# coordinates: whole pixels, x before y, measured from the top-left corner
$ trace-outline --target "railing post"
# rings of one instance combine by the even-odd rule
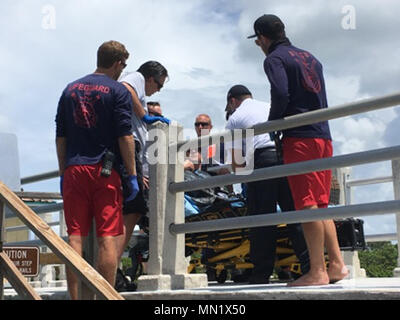
[[[343,168],[339,168],[334,170],[340,186],[340,196],[339,205],[351,205],[352,199],[352,187],[346,183],[350,180],[351,171],[351,167],[345,167]],[[361,268],[358,253],[355,249],[354,251],[341,251],[343,258],[344,262],[350,273],[347,277],[347,279],[353,279],[362,277],[366,277],[365,269]]]
[[[172,234],[169,230],[169,226],[174,223],[185,223],[184,204],[184,193],[171,193],[168,188],[166,194],[164,241],[164,252],[166,253],[163,266],[163,273],[171,274],[171,289],[186,289],[200,287],[205,287],[208,285],[207,274],[188,274],[185,258],[185,234]],[[184,151],[181,151],[177,148],[168,148],[168,173],[167,175],[168,183],[184,181]],[[175,124],[169,126],[169,145],[176,145],[176,143],[183,140],[183,127]]]
[[[162,266],[165,253],[163,248],[164,240],[164,232],[166,196],[167,188],[168,133],[167,126],[161,123],[155,123],[149,131],[149,140],[154,142],[148,147],[149,165],[149,179],[150,183],[149,198],[149,248],[148,275],[143,275],[138,278],[138,291],[151,290],[166,290],[171,288],[171,276],[163,274]],[[153,161],[156,157],[158,161]]]
[[[352,191],[351,186],[348,185],[347,182],[350,179],[351,169],[350,167],[346,167],[342,169],[342,179],[343,193],[344,199],[342,203],[342,204],[347,205],[351,205],[352,203]]]
[[[400,159],[393,159],[392,162],[393,187],[394,193],[394,199],[396,200],[400,200]],[[394,270],[393,273],[394,277],[400,277],[400,211],[399,211],[397,212],[396,213],[397,239],[398,249],[398,255],[397,266]]]
[[[156,123],[155,127],[157,131],[157,160],[154,164],[154,148],[148,147],[150,163],[150,191],[149,204],[150,236],[149,259],[148,275],[139,277],[138,282],[138,290],[159,290],[180,289],[207,286],[207,276],[204,274],[187,274],[187,267],[185,263],[185,238],[184,234],[175,235],[169,232],[169,225],[173,223],[184,223],[184,204],[183,193],[171,193],[168,189],[169,183],[174,182],[183,181],[184,177],[183,166],[183,151],[178,152],[176,149],[169,150],[169,145],[178,142],[178,137],[182,135],[182,128],[173,123],[168,127],[163,124]],[[155,131],[151,131],[148,138],[152,141]]]

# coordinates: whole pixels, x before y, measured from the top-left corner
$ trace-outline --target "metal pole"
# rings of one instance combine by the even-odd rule
[[[365,236],[365,241],[368,242],[375,242],[390,241],[397,240],[397,233],[387,233],[385,234],[370,234]]]
[[[400,207],[400,200],[395,200],[391,201],[379,202],[372,203],[320,209],[283,212],[279,213],[219,219],[207,221],[194,222],[181,224],[170,224],[169,231],[176,234],[181,233],[193,233],[214,231],[257,227],[273,225],[310,222],[320,220],[347,218],[358,216],[369,216],[396,212]]]
[[[380,177],[364,179],[357,180],[353,180],[347,181],[347,185],[350,187],[357,186],[362,186],[367,185],[384,183],[393,182],[393,176],[387,176],[383,177]]]
[[[335,168],[351,166],[400,158],[400,146],[386,148],[380,149],[326,158],[270,167],[254,170],[250,175],[239,175],[231,174],[218,176],[214,176],[209,178],[185,182],[171,183],[169,186],[169,192],[183,192],[231,184],[246,182],[250,182],[300,174],[316,171],[320,171]]]
[[[58,211],[63,210],[63,202],[61,202],[59,203],[46,205],[38,206],[32,206],[31,208],[34,212],[38,214],[54,212]]]
[[[392,169],[393,179],[394,199],[396,200],[400,200],[400,160],[398,159],[394,159],[396,160],[392,160]],[[396,214],[397,237],[398,255],[397,266],[394,270],[393,272],[395,277],[400,277],[400,211],[397,207]]]
[[[59,171],[57,170],[49,172],[48,172],[41,174],[30,176],[23,178],[21,178],[21,185],[25,184],[32,183],[36,182],[53,178],[59,177]]]

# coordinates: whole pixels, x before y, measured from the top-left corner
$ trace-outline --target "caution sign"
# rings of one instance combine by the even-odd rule
[[[39,271],[39,247],[8,247],[4,246],[3,250],[13,262],[22,274],[27,277],[33,277],[38,275]]]

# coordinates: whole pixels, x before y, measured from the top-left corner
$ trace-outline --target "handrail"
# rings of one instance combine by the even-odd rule
[[[159,154],[166,154],[172,158],[173,162],[152,164],[150,168],[150,227],[150,245],[149,276],[139,278],[139,290],[142,283],[151,282],[153,288],[163,289],[172,287],[181,288],[185,287],[187,282],[193,283],[194,275],[181,275],[183,268],[180,261],[184,254],[184,241],[182,237],[183,233],[190,232],[194,233],[209,230],[218,230],[283,223],[285,221],[290,223],[326,219],[382,214],[398,212],[400,204],[400,146],[396,146],[387,148],[344,155],[255,170],[250,175],[232,175],[219,176],[188,182],[183,182],[183,162],[175,161],[182,158],[183,147],[217,141],[222,137],[228,138],[232,136],[232,131],[225,131],[195,139],[184,141],[180,138],[181,127],[173,123],[169,127],[157,122],[154,126],[165,134],[156,141]],[[386,160],[392,160],[393,177],[391,181],[388,177],[381,178],[379,182],[393,182],[394,188],[395,200],[381,202],[347,206],[308,211],[296,211],[277,214],[250,216],[200,222],[184,223],[183,192],[198,189],[259,180],[299,174],[314,171],[357,165]],[[400,92],[376,98],[367,99],[320,110],[313,111],[277,120],[261,123],[248,129],[254,129],[254,135],[286,129],[390,107],[400,104]],[[58,177],[58,170],[44,174],[21,179],[21,183],[30,183],[46,177]],[[365,179],[365,181],[349,181],[346,187],[350,188],[355,185],[374,181],[377,179]],[[398,230],[400,227],[400,214],[397,218]]]
[[[395,93],[376,98],[364,99],[356,102],[348,103],[323,109],[321,109],[287,117],[282,119],[264,122],[251,127],[254,131],[254,135],[283,130],[306,125],[318,122],[330,120],[366,112],[373,111],[397,105],[400,105],[400,92]],[[185,145],[188,146],[192,144],[197,145],[214,139],[218,140],[222,136],[231,136],[231,130],[225,130],[225,131],[204,136],[197,138],[170,144],[169,148],[180,148]]]
[[[291,211],[272,214],[266,214],[229,218],[211,220],[178,224],[171,224],[169,227],[170,232],[175,234],[186,233],[193,233],[232,229],[239,228],[246,228],[286,224],[310,222],[320,220],[346,218],[357,216],[367,216],[399,212],[400,210],[400,200],[387,201],[338,207],[311,210]]]
[[[327,158],[306,161],[283,165],[281,165],[254,170],[253,173],[246,175],[239,175],[231,174],[209,177],[204,179],[191,181],[170,183],[169,187],[169,191],[173,193],[189,191],[244,182],[251,182],[259,180],[276,178],[286,176],[301,174],[309,172],[357,165],[394,159],[395,158],[400,158],[400,146],[396,146],[369,151],[355,153]]]
[[[36,175],[30,176],[23,178],[21,178],[21,185],[25,184],[32,183],[57,177],[59,176],[59,171],[57,170],[53,170],[55,171],[52,171]]]
[[[386,183],[393,182],[393,176],[386,176],[382,177],[372,178],[367,179],[351,180],[346,182],[346,186],[349,187],[360,186],[374,184]]]
[[[89,288],[102,298],[104,299],[123,300],[122,296],[88,263],[73,249],[62,239],[41,219],[15,194],[0,181],[0,203],[2,202],[16,214],[18,218],[22,220],[68,267],[72,269],[85,284]],[[1,267],[5,267],[3,263]]]
[[[189,232],[193,233],[234,228],[253,227],[268,225],[277,225],[281,223],[293,223],[347,217],[392,213],[397,212],[397,227],[400,228],[400,215],[398,211],[400,207],[400,146],[396,146],[387,148],[350,154],[253,170],[249,175],[244,173],[210,177],[193,181],[183,181],[183,164],[174,160],[183,158],[184,151],[192,146],[206,145],[228,139],[232,139],[233,130],[226,131],[189,140],[183,141],[179,134],[180,126],[172,123],[169,127],[163,126],[156,127],[163,132],[156,142],[157,154],[171,160],[167,163],[157,163],[150,166],[150,196],[152,208],[150,212],[150,234],[155,234],[152,240],[157,251],[155,259],[149,262],[150,274],[160,282],[164,274],[176,277],[179,273],[176,268],[178,257],[182,256],[183,248],[179,246],[180,240],[182,235]],[[330,169],[382,161],[391,160],[392,164],[394,192],[395,200],[382,202],[306,211],[297,211],[286,213],[250,216],[220,219],[207,221],[184,223],[183,192],[231,184],[268,179]],[[393,106],[400,104],[400,92],[377,98],[373,98],[329,108],[313,111],[277,120],[265,122],[241,131],[252,129],[254,135],[296,127]],[[400,272],[400,258],[398,264],[396,272]],[[139,287],[141,282],[139,277]]]

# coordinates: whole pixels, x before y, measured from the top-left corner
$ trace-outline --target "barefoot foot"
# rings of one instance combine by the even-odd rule
[[[341,264],[331,264],[330,262],[328,272],[329,279],[329,283],[332,284],[337,282],[345,278],[349,273],[349,271],[345,265]]]
[[[300,286],[309,286],[328,285],[329,283],[329,277],[327,273],[325,272],[315,273],[311,273],[309,272],[296,280],[287,284],[287,286],[291,287]]]

